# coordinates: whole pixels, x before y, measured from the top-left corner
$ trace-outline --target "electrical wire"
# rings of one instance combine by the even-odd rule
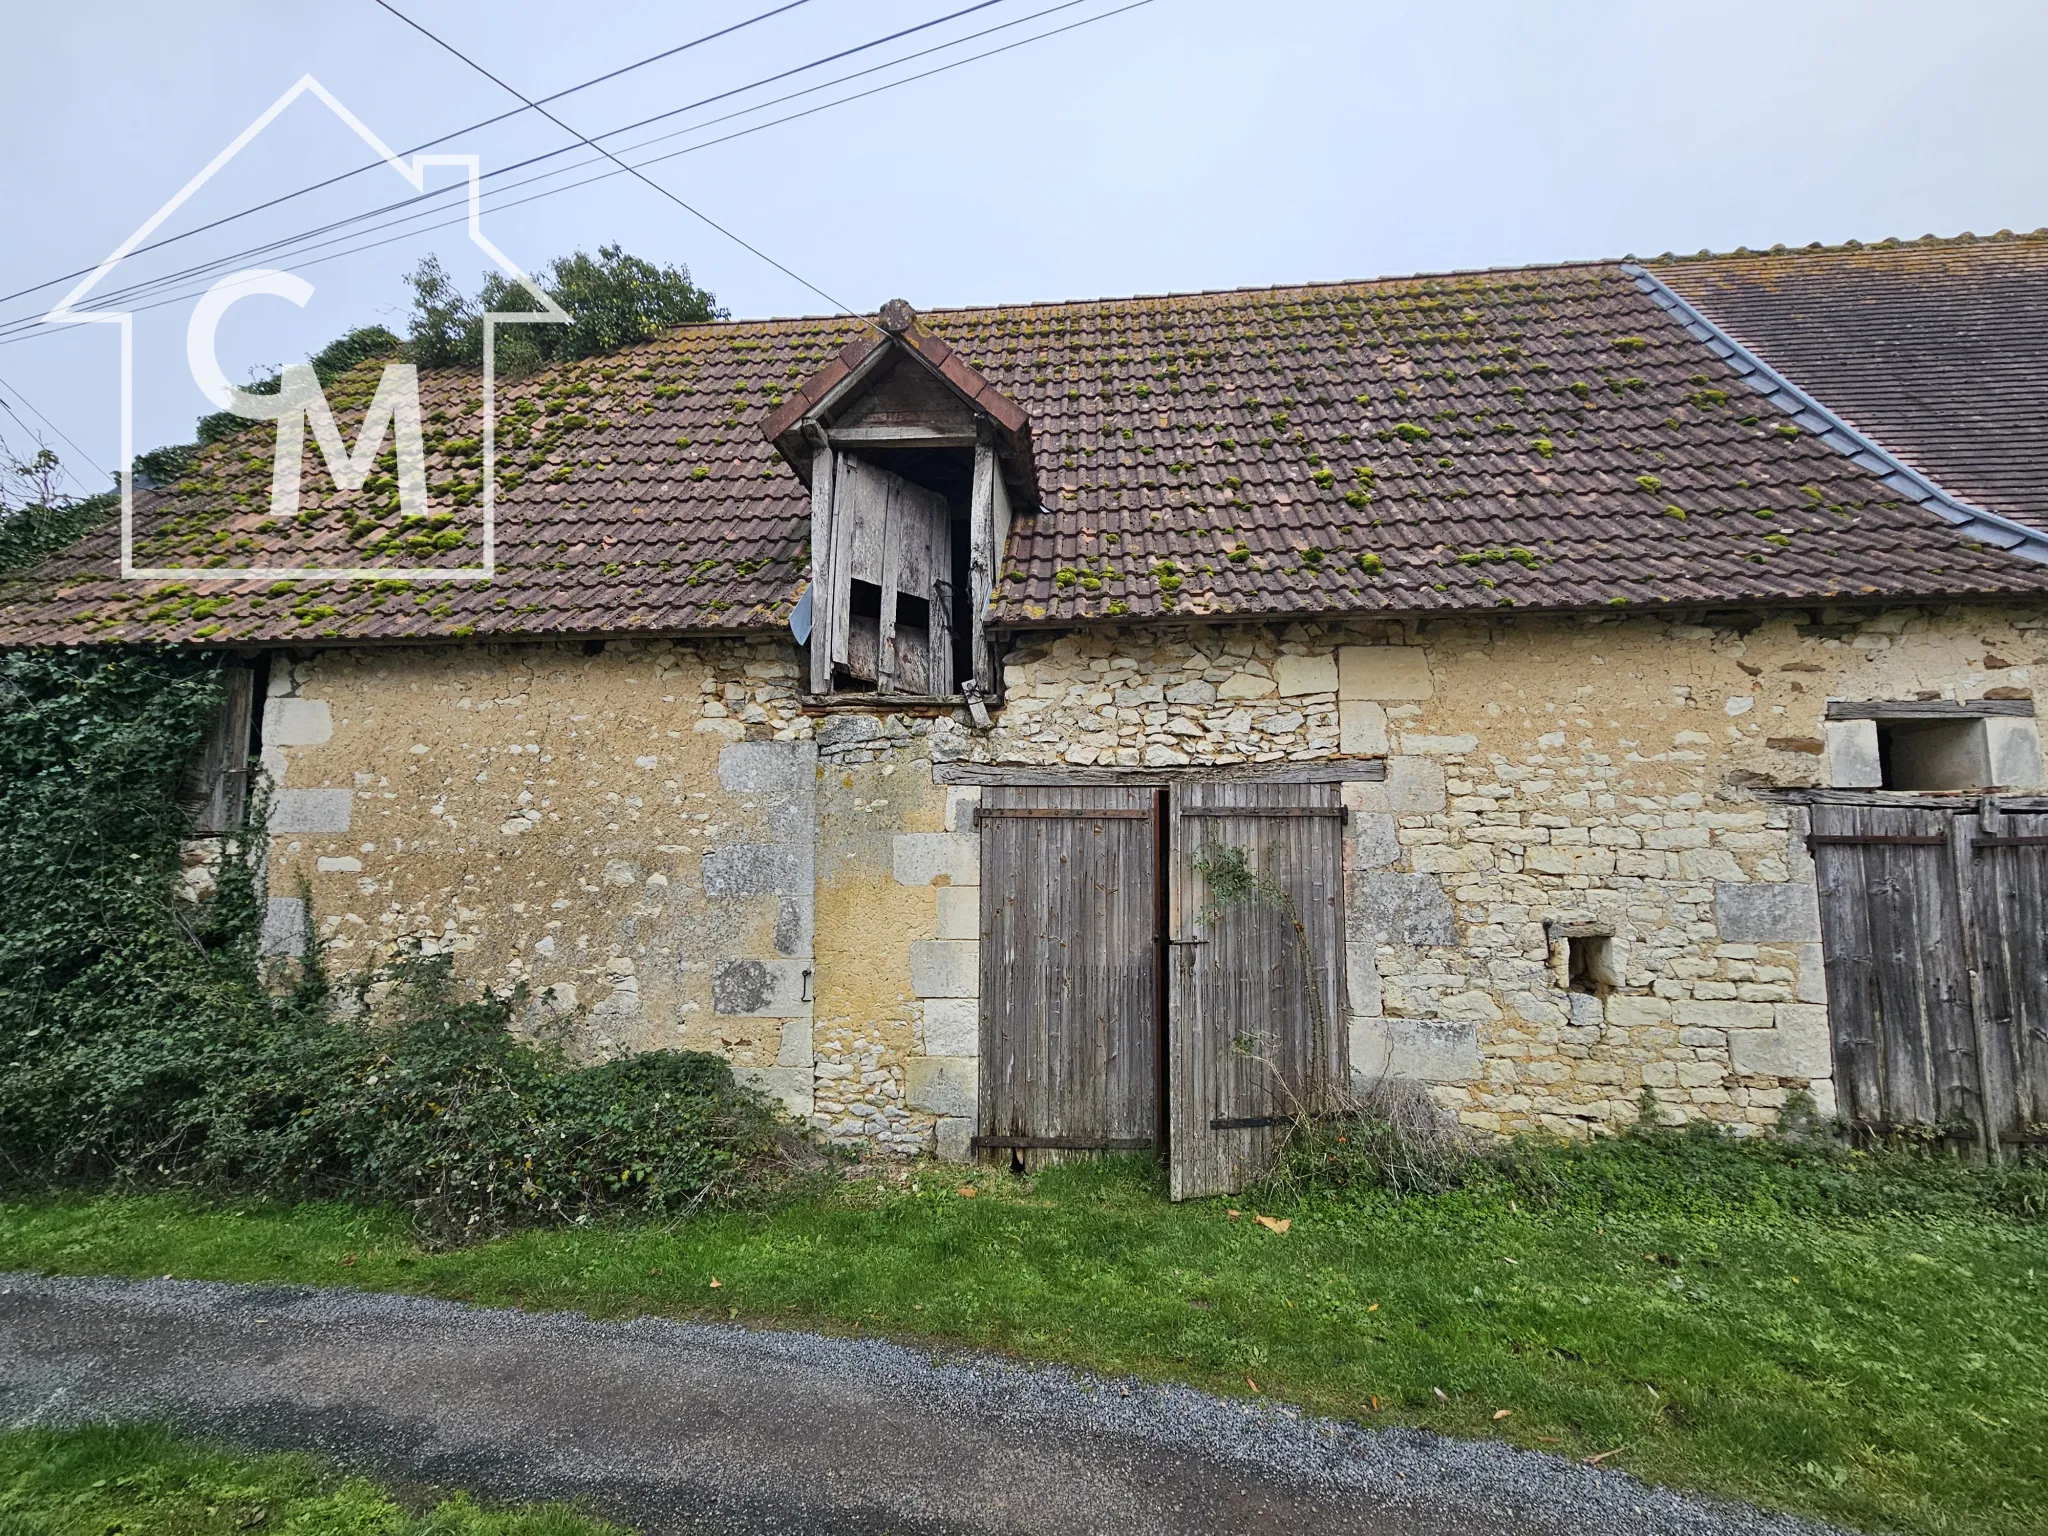
[[[318,241],[316,237],[354,226],[398,210],[434,201],[448,207],[466,197],[466,187],[459,185],[418,194],[236,252],[169,273],[162,274],[100,295],[95,302],[102,305],[117,305],[153,294],[211,272],[222,271],[252,259],[273,256],[280,252],[294,253],[317,251],[335,241]],[[1089,0],[1064,0],[1059,4],[859,70],[715,117],[686,128],[655,136],[624,148],[627,152],[664,142],[813,94],[1001,32],[1083,4]],[[960,16],[961,11],[831,55],[795,70],[785,71],[593,136],[599,140],[613,138],[745,92],[816,66],[819,62],[829,62]],[[580,143],[538,154],[483,174],[481,181],[492,181],[582,148]],[[501,193],[555,176],[564,175],[598,162],[595,156],[492,189]],[[38,312],[0,323],[0,339],[42,326],[42,315]],[[418,212],[379,224],[371,223],[357,233],[370,233],[421,217],[428,217],[441,210],[421,208]],[[955,63],[966,63],[1009,50],[993,49]],[[927,71],[895,83],[904,85],[942,71]],[[1024,41],[1051,36],[1071,28],[1058,28]],[[853,101],[875,92],[870,90],[841,100]],[[793,114],[774,121],[783,123],[807,114]],[[371,249],[391,242],[379,241],[356,249]],[[600,176],[573,183],[571,187],[585,185]],[[431,229],[451,227],[445,223],[427,227]],[[714,143],[745,135],[731,135]],[[518,206],[512,203],[497,206]]]
[[[1154,0],[1132,0],[1128,4],[988,50],[858,92],[800,111],[755,124],[728,134],[655,157],[642,164],[659,163],[737,140],[768,129],[807,117],[906,85],[936,76],[981,60],[1018,49],[1149,5]],[[466,215],[411,229],[383,239],[364,242],[313,260],[296,262],[295,269],[311,268],[350,255],[376,249],[437,230],[460,227],[467,223]],[[522,206],[602,181],[612,179],[625,172],[618,169],[608,169],[591,176],[524,197],[485,204],[487,211],[495,213]],[[0,346],[12,345],[39,335],[54,334],[56,328],[42,325],[40,314],[0,326]],[[418,202],[420,198],[412,198],[304,233],[318,234]],[[597,164],[598,158],[593,158],[496,189],[500,192],[515,190],[522,186]],[[211,268],[230,266],[248,257],[265,254],[269,247],[258,247],[192,270],[183,276],[202,274]],[[196,289],[171,295],[154,303],[136,305],[132,312],[143,313],[183,301],[204,289]],[[138,285],[132,290],[119,290],[106,296],[104,302],[114,302],[127,293],[137,293],[172,282],[174,277],[163,277]],[[813,94],[816,89],[828,89],[831,85],[891,66],[886,64],[847,76],[811,90],[793,93],[777,100],[790,100],[802,95]],[[414,214],[358,233],[369,233],[378,228],[386,228],[401,223],[410,223],[419,218],[430,217],[441,209],[424,209]],[[775,103],[769,102],[729,114],[686,131],[696,131],[708,126],[766,108]],[[1069,9],[1070,5],[1062,4],[1019,20],[1027,21],[1051,11]],[[564,150],[533,158],[538,161],[579,148],[581,144],[568,146]],[[923,50],[921,54],[906,56],[911,59],[969,39],[959,39],[938,49]],[[487,177],[507,173],[520,167],[516,165],[502,168],[499,172],[487,173]],[[299,240],[301,236],[291,236],[274,243],[280,246]],[[445,189],[449,195],[464,189]],[[633,124],[612,133],[629,131]],[[659,137],[663,139],[678,136],[670,133]],[[991,32],[1004,29],[999,27],[986,30]],[[535,163],[531,160],[519,164],[528,165]],[[892,64],[906,61],[896,59]]]
[[[23,394],[4,379],[0,377],[0,388],[23,404],[97,473],[106,474],[92,457]],[[0,396],[0,405],[33,439],[38,436],[19,415],[4,396]],[[65,474],[84,490],[88,487],[65,465]]]
[[[812,2],[808,0],[787,0],[782,4],[721,29],[575,84],[541,99],[542,103],[557,101],[763,22]],[[136,248],[130,257],[168,246],[384,166],[381,158],[188,230]],[[529,107],[519,107],[441,135],[401,152],[401,157],[415,154],[523,114]],[[2,304],[80,277],[95,269],[89,266],[0,297]]]
[[[852,314],[849,306],[675,193],[596,143],[444,39],[399,10],[387,0],[371,1],[482,76],[534,109],[562,129],[689,214],[833,306],[836,311]],[[1000,0],[983,0],[986,5]]]

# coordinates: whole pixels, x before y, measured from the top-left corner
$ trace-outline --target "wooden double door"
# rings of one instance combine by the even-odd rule
[[[1167,1151],[1174,1198],[1229,1192],[1266,1170],[1286,1125],[1346,1082],[1341,884],[1343,813],[1337,785],[1231,782],[1152,787],[1085,785],[986,789],[977,816],[981,845],[981,1069],[977,1149],[984,1157],[1033,1165],[1106,1151]]]
[[[1925,807],[1886,803],[1814,805],[1810,843],[1816,866],[1835,1078],[1840,1111],[1860,1132],[1878,1134],[1937,1127],[1997,1158],[2048,1141],[2048,811],[2007,809],[1990,799]]]

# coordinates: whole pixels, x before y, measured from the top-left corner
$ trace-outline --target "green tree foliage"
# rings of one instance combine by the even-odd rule
[[[586,1219],[616,1210],[670,1215],[753,1188],[787,1134],[764,1101],[738,1089],[724,1060],[699,1053],[657,1052],[585,1067],[550,1042],[527,1043],[511,1032],[522,996],[461,1000],[446,957],[417,957],[335,996],[311,956],[296,987],[271,989],[258,950],[261,901],[248,859],[223,857],[216,896],[196,904],[179,893],[190,822],[179,801],[184,772],[219,708],[216,664],[193,655],[76,651],[0,653],[0,1182],[26,1187],[165,1183],[406,1205],[427,1231],[448,1239],[522,1223]]]
[[[507,374],[528,371],[548,363],[605,354],[679,326],[723,318],[712,294],[694,285],[686,266],[661,267],[606,244],[595,257],[580,251],[547,264],[535,277],[540,287],[571,316],[570,324],[522,323],[497,328],[496,367]],[[421,366],[481,365],[484,313],[536,313],[541,307],[523,287],[498,272],[487,273],[474,300],[464,295],[436,258],[428,257],[407,277],[415,297],[407,350]]]
[[[56,453],[46,443],[38,442],[32,452],[22,453],[0,437],[0,576],[27,566],[68,543],[112,513],[119,501],[111,491],[78,499],[62,489],[69,477]]]

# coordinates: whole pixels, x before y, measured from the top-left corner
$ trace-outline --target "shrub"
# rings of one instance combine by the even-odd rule
[[[539,1221],[584,1221],[609,1212],[672,1216],[761,1184],[769,1154],[786,1145],[766,1101],[737,1088],[729,1064],[707,1053],[657,1051],[577,1066],[554,1041],[522,1042],[509,1029],[516,998],[458,999],[449,956],[429,956],[400,962],[391,994],[371,1015],[339,1016],[330,1008],[286,1008],[248,1043],[230,1072],[191,1104],[197,1151],[191,1170],[204,1183],[304,1198],[336,1195],[409,1207],[426,1231],[443,1239]]]
[[[19,1186],[168,1184],[406,1205],[428,1233],[447,1239],[525,1222],[582,1221],[611,1211],[670,1214],[760,1189],[802,1144],[761,1098],[737,1087],[724,1060],[695,1052],[652,1052],[590,1066],[571,1062],[556,1041],[521,1041],[510,1027],[522,997],[460,999],[447,957],[410,959],[337,1001],[311,955],[296,987],[270,990],[256,949],[261,906],[250,862],[232,847],[219,864],[217,894],[202,904],[180,897],[182,848],[191,824],[178,803],[184,768],[209,726],[221,695],[213,662],[187,656],[72,651],[0,655],[0,1179]]]
[[[1415,1083],[1381,1080],[1353,1093],[1340,1113],[1299,1119],[1288,1128],[1267,1192],[1278,1199],[1354,1201],[1452,1192],[1479,1206],[1614,1214],[1853,1219],[1893,1214],[2002,1217],[2030,1222],[2048,1218],[2048,1166],[2037,1161],[1986,1167],[1937,1151],[1905,1145],[1853,1150],[1811,1127],[1811,1116],[1792,1110],[1771,1134],[1738,1137],[1709,1120],[1663,1127],[1650,1112],[1623,1132],[1582,1141],[1528,1134],[1482,1146],[1464,1135]]]

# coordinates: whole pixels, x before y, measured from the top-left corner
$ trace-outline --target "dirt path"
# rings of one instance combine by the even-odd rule
[[[371,1473],[467,1487],[495,1499],[574,1498],[650,1533],[1047,1533],[1358,1533],[1362,1536],[1596,1536],[1609,1532],[1810,1536],[1818,1527],[1648,1488],[1627,1477],[1542,1455],[1402,1430],[1368,1431],[1176,1388],[1159,1389],[965,1355],[939,1357],[892,1344],[651,1320],[600,1323],[572,1314],[529,1314],[346,1291],[0,1276],[0,1422],[149,1417],[256,1447],[314,1450]]]

